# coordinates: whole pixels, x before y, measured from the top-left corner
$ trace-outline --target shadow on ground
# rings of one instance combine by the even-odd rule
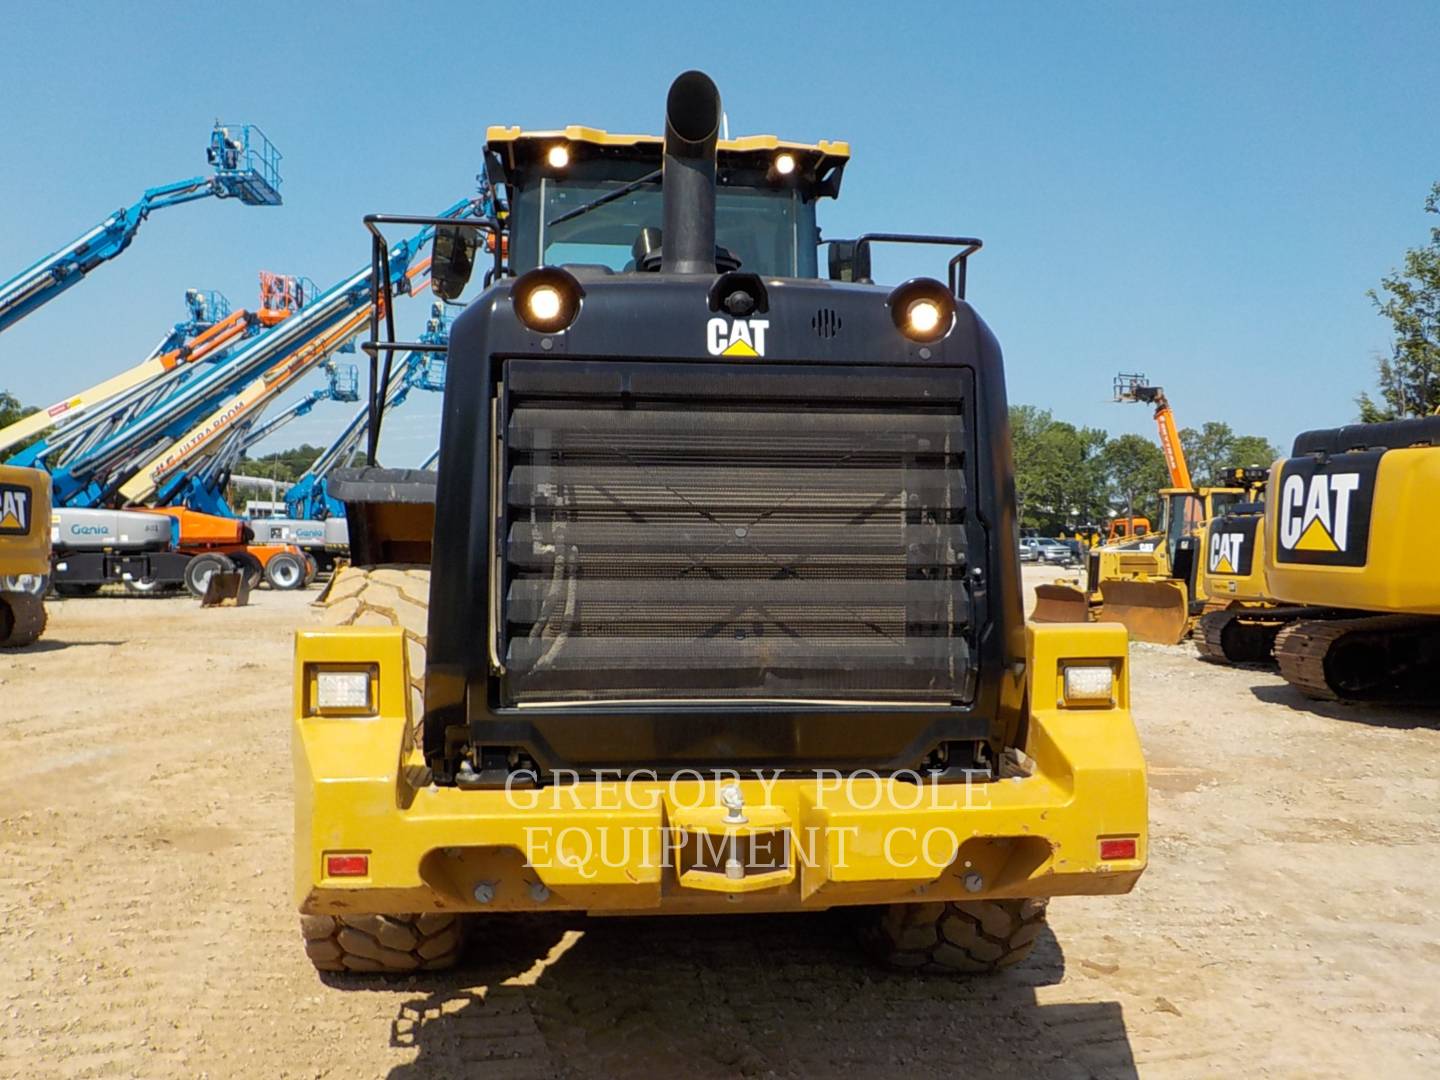
[[[1440,710],[1433,706],[1390,705],[1320,701],[1308,698],[1290,685],[1263,684],[1249,688],[1256,699],[1267,704],[1280,705],[1294,710],[1332,719],[1403,730],[1427,727],[1440,727]]]
[[[875,968],[853,945],[852,927],[842,914],[817,915],[545,920],[513,918],[478,922],[467,969],[426,980],[423,991],[402,1002],[392,1026],[392,1046],[417,1049],[415,1060],[390,1072],[391,1080],[460,1075],[523,1077],[944,1076],[965,1074],[1074,1077],[1137,1075],[1119,1003],[1040,1004],[1035,988],[1060,982],[1066,964],[1058,943],[1046,930],[1027,962],[999,976],[972,979],[894,974]],[[341,985],[375,987],[376,980],[344,981]]]

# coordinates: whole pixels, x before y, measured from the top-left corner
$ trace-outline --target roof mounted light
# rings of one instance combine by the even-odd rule
[[[526,326],[538,332],[548,334],[560,332],[568,328],[578,314],[583,291],[578,281],[565,270],[554,267],[541,267],[526,273],[517,279],[511,290],[512,303],[517,315]]]
[[[933,343],[945,337],[953,327],[955,315],[955,300],[949,289],[940,282],[929,278],[914,278],[897,287],[888,298],[892,319],[897,327],[907,338],[920,343]]]
[[[568,145],[561,143],[551,145],[546,154],[546,161],[550,168],[557,170],[562,170],[569,166],[571,154]]]

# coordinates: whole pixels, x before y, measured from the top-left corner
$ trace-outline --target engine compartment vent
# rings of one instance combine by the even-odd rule
[[[974,637],[966,559],[973,524],[967,516],[967,425],[958,373],[883,369],[511,360],[504,380],[502,484],[503,575],[498,616],[504,704],[646,700],[782,699],[952,703],[972,694]]]

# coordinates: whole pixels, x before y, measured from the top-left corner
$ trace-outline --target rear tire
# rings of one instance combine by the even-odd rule
[[[362,972],[388,974],[407,974],[423,970],[439,970],[453,967],[461,957],[464,944],[464,923],[461,915],[429,913],[420,915],[301,915],[301,927],[306,953],[317,970],[323,972]]]
[[[264,572],[267,583],[273,588],[280,591],[289,591],[301,588],[306,584],[306,566],[300,558],[287,552],[281,552],[274,555],[266,562]]]
[[[430,567],[393,565],[370,568],[346,566],[336,572],[323,598],[322,623],[332,626],[394,626],[404,629],[410,691],[410,715],[416,741],[423,744],[423,682],[427,659],[428,606],[430,591]]]
[[[0,592],[0,648],[17,648],[29,645],[39,639],[48,623],[43,598],[26,593]]]
[[[890,905],[880,909],[864,935],[866,945],[879,961],[897,969],[935,973],[964,974],[991,974],[1024,960],[1045,926],[1048,900],[1042,899],[965,902],[940,902]]]
[[[125,589],[134,594],[144,596],[155,596],[169,594],[175,590],[175,585],[169,582],[165,582],[153,577],[139,579],[129,578],[124,581]]]
[[[184,573],[185,588],[195,597],[203,597],[210,578],[214,573],[234,571],[235,567],[231,559],[223,554],[215,553],[207,553],[194,556],[186,565]]]
[[[264,573],[262,565],[259,559],[248,552],[238,552],[230,556],[235,565],[235,568],[243,573],[246,587],[252,591],[259,587]]]

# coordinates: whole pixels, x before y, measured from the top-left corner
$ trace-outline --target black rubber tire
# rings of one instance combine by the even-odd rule
[[[315,557],[307,552],[303,554],[306,566],[306,575],[304,584],[307,588],[317,579],[319,572],[319,567]]]
[[[57,595],[63,598],[75,598],[92,597],[98,594],[103,586],[99,583],[55,583],[53,587]]]
[[[460,959],[464,948],[465,924],[462,915],[429,913],[421,915],[349,915],[345,916],[301,915],[301,927],[306,953],[317,970],[324,972],[360,972],[390,974],[408,974],[422,970],[439,970],[453,967]]]
[[[18,648],[32,644],[42,635],[47,623],[47,616],[42,598],[25,593],[0,593],[0,648]]]
[[[259,558],[248,552],[237,552],[230,556],[236,569],[244,573],[246,587],[252,591],[259,587],[264,575],[264,570]]]
[[[281,552],[272,556],[265,564],[265,579],[271,588],[281,591],[289,591],[302,588],[306,585],[306,566],[301,558],[288,552]]]
[[[187,590],[195,597],[203,597],[210,577],[213,573],[234,571],[235,567],[231,559],[225,555],[213,552],[196,555],[186,564],[184,575],[184,583]]]
[[[912,971],[955,974],[990,974],[1025,960],[1046,923],[1047,899],[1027,899],[967,902],[938,902],[891,905],[878,909],[863,934],[865,944],[877,959],[891,967]]]

